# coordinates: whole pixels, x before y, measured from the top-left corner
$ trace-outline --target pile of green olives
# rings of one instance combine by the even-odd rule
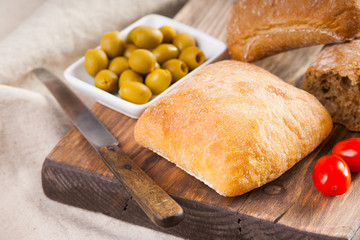
[[[177,33],[171,26],[163,26],[158,28],[142,25],[131,30],[125,39],[122,36],[119,31],[108,32],[103,35],[100,44],[100,48],[86,50],[84,65],[87,72],[94,77],[95,86],[105,91],[112,93],[118,92],[121,98],[136,104],[143,104],[148,102],[152,95],[156,95],[161,93],[171,85],[202,64],[205,60],[204,52],[197,47],[195,39],[189,34],[185,33]]]

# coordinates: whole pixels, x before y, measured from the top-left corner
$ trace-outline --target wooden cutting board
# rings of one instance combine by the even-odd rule
[[[44,192],[50,198],[57,201],[82,208],[103,213],[118,219],[186,238],[195,239],[352,239],[359,237],[357,233],[360,222],[360,208],[357,203],[360,195],[360,180],[358,174],[352,174],[352,183],[347,193],[341,196],[327,197],[319,193],[312,185],[311,174],[316,159],[329,153],[337,141],[359,135],[348,131],[343,127],[336,124],[328,139],[324,142],[308,156],[275,181],[241,196],[230,198],[220,196],[204,184],[154,153],[137,145],[133,137],[133,130],[136,120],[127,117],[96,102],[92,110],[119,141],[124,150],[143,170],[180,203],[186,214],[184,221],[177,226],[166,229],[154,226],[126,192],[77,129],[72,128],[50,153],[43,164],[42,181]],[[187,3],[174,19],[192,26],[225,41],[226,26],[233,1],[211,0],[194,0]],[[289,83],[302,89],[303,75],[308,65],[320,50],[321,45],[276,55],[256,63]]]

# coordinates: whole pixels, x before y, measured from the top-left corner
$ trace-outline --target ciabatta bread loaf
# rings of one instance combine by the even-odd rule
[[[233,58],[243,61],[250,62],[281,52],[297,48],[321,44],[340,42],[353,38],[360,33],[360,0],[282,0],[235,0],[232,11],[232,15],[227,27],[227,42],[228,48]]]
[[[135,140],[141,145],[152,150],[167,159],[216,190],[220,194],[226,196],[236,196],[247,192],[277,178],[314,149],[327,137],[332,128],[332,121],[328,113],[318,100],[310,94],[284,82],[277,77],[263,69],[254,65],[232,60],[228,60],[209,65],[201,70],[182,84],[147,108],[137,122],[135,129]]]
[[[339,123],[345,126],[350,130],[355,131],[360,131],[360,40],[355,40],[348,43],[338,44],[326,46],[320,53],[316,60],[310,65],[305,75],[304,89],[316,96],[329,112],[332,117],[334,122]]]

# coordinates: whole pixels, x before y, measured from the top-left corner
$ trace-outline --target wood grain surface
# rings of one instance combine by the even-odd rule
[[[133,130],[136,120],[127,117],[96,102],[92,110],[119,141],[122,148],[142,169],[183,207],[185,214],[185,220],[173,228],[158,228],[149,220],[107,168],[93,149],[75,128],[71,129],[46,158],[42,171],[42,183],[45,194],[51,199],[71,205],[103,213],[119,219],[189,239],[357,239],[360,220],[360,208],[358,204],[360,185],[359,174],[352,174],[352,183],[347,193],[341,196],[327,197],[319,193],[312,185],[311,174],[315,162],[318,158],[331,152],[331,148],[340,140],[357,136],[359,134],[350,132],[340,125],[335,125],[331,134],[317,149],[276,180],[241,196],[230,198],[221,196],[204,184],[154,153],[136,144],[133,135]],[[226,25],[229,18],[232,1],[212,0],[192,0],[176,15],[175,20],[188,24],[221,40],[225,40]],[[268,70],[292,85],[302,88],[304,72],[322,47],[317,46],[283,53],[255,63]]]

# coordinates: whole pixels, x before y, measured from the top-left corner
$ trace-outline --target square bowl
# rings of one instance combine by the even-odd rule
[[[205,62],[201,65],[176,82],[172,84],[164,91],[158,95],[153,95],[147,103],[143,104],[135,104],[122,99],[118,94],[112,94],[95,87],[94,82],[94,77],[88,74],[84,66],[84,57],[81,58],[67,68],[64,73],[66,80],[76,89],[94,98],[100,103],[125,115],[135,119],[139,118],[143,111],[156,100],[169,92],[188,78],[200,69],[212,62],[219,60],[226,50],[226,45],[221,41],[196,29],[184,24],[178,22],[172,19],[156,14],[151,14],[141,18],[121,31],[119,32],[125,39],[128,33],[135,27],[141,25],[146,25],[158,28],[164,25],[172,26],[177,32],[184,32],[188,33],[194,37],[198,46],[203,52],[205,56]]]

